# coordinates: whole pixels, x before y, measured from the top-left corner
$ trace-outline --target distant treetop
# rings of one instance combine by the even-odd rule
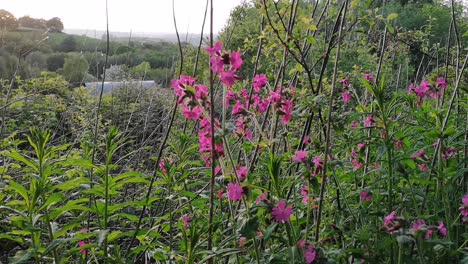
[[[14,30],[18,28],[18,22],[15,16],[11,13],[3,9],[0,9],[0,30]]]

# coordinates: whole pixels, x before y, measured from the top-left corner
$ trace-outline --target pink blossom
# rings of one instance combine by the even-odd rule
[[[305,253],[304,256],[307,264],[310,264],[315,260],[316,256],[316,252],[313,246],[311,245],[309,245],[308,248]]]
[[[298,244],[298,248],[301,249],[305,248],[306,242],[306,240],[302,239],[300,239],[297,244]]]
[[[305,151],[299,150],[300,151],[296,151],[295,155],[292,160],[292,161],[297,162],[302,162],[307,158],[308,152],[309,151]]]
[[[350,93],[347,92],[343,92],[342,94],[342,98],[344,102],[348,102],[351,101],[352,98]]]
[[[254,77],[253,86],[254,89],[257,93],[261,91],[261,87],[262,89],[268,82],[268,80],[265,74],[259,74]]]
[[[190,222],[191,224],[192,219],[186,214],[185,213],[182,217],[183,222],[183,226],[186,231],[189,227]]]
[[[285,124],[287,124],[291,119],[291,114],[293,107],[292,100],[283,100],[282,103],[281,107],[281,111],[282,111],[284,115],[282,119],[282,123]]]
[[[279,89],[275,90],[277,91],[270,91],[269,96],[269,101],[275,103],[277,103],[281,101],[281,93]]]
[[[357,122],[353,121],[351,124],[352,129],[353,128],[357,128],[357,124],[358,126]]]
[[[235,94],[232,90],[227,90],[226,95],[226,103],[229,104],[237,98],[236,92]]]
[[[279,201],[277,205],[277,207],[273,208],[272,213],[272,214],[275,219],[275,221],[280,223],[283,222],[288,222],[290,219],[290,217],[293,212],[293,210],[291,206],[286,207],[286,202],[284,201]]]
[[[266,198],[267,194],[265,191],[264,193],[260,194],[260,196],[256,199],[255,204],[257,204],[257,205],[261,203]]]
[[[195,106],[194,108],[190,109],[188,107],[184,107],[183,109],[183,113],[186,118],[188,119],[199,120],[203,113],[203,109],[199,106]]]
[[[85,241],[81,240],[80,240],[78,245],[79,245],[80,250],[81,248],[80,253],[84,255],[87,253],[87,249],[84,248],[86,245]]]
[[[364,143],[358,143],[357,146],[360,150],[361,149],[365,147],[367,145]]]
[[[241,53],[236,51],[237,52],[232,52],[230,57],[230,61],[232,68],[232,70],[236,71],[240,70],[243,63],[242,59],[241,58]]]
[[[365,191],[362,191],[360,194],[360,198],[363,202],[364,201],[368,202],[372,200],[372,196]]]
[[[315,156],[312,161],[313,161],[314,166],[319,169],[322,169],[323,167],[323,162],[320,156]]]
[[[364,124],[365,127],[369,127],[373,125],[375,121],[374,122],[373,115],[369,115],[366,119],[364,123]]]
[[[202,98],[206,98],[208,94],[208,88],[206,86],[202,85],[195,85],[196,93],[196,99],[201,100]]]
[[[413,231],[415,232],[419,230],[423,227],[425,226],[425,221],[422,219],[418,219],[413,225]]]
[[[463,217],[468,217],[468,194],[465,194],[462,198],[462,205],[463,206],[459,207],[460,213]]]
[[[374,79],[374,75],[372,74],[363,73],[363,75],[364,79],[369,80],[367,81]]]
[[[339,81],[341,83],[345,86],[347,86],[349,82],[350,78],[349,80],[349,77],[347,77]]]
[[[396,211],[392,211],[388,216],[385,216],[384,221],[384,225],[388,226],[395,218],[396,214]]]
[[[309,143],[310,141],[310,136],[308,135],[306,135],[303,140],[302,143],[305,144]]]
[[[358,162],[356,158],[355,157],[352,161],[352,163],[353,167],[357,170],[360,169],[363,165],[363,163],[362,162]]]
[[[241,200],[243,192],[243,190],[239,183],[229,183],[227,187],[228,188],[228,192],[227,194],[229,199],[233,201],[237,201]]]
[[[242,104],[240,100],[237,100],[236,103],[233,108],[232,113],[234,115],[241,114],[245,113],[245,109],[243,103]]]
[[[395,144],[396,144],[396,147],[399,151],[402,147],[402,141],[401,140],[397,140]]]
[[[245,245],[247,241],[247,238],[245,237],[240,237],[239,240],[239,248],[241,248],[241,249],[245,248]]]
[[[216,42],[213,47],[207,47],[206,50],[210,55],[211,56],[213,56],[217,54],[218,55],[220,55],[220,52],[223,46],[223,43],[221,42]]]
[[[427,239],[431,238],[433,231],[434,230],[428,229],[425,235],[425,239]]]
[[[221,82],[227,86],[227,87],[231,87],[235,82],[236,81],[236,77],[234,73],[234,71],[221,71],[220,76]]]
[[[425,151],[424,149],[420,149],[417,153],[410,155],[410,158],[413,159],[417,158],[418,157],[422,157],[424,155]]]
[[[218,198],[221,199],[223,198],[224,194],[223,192],[225,191],[222,189],[218,189],[217,192]]]
[[[438,228],[438,230],[444,237],[447,236],[447,230],[445,226],[443,221],[439,221],[438,224],[437,230]]]
[[[422,172],[428,171],[427,170],[427,168],[425,164],[418,164],[418,166]]]
[[[257,238],[262,238],[263,236],[263,232],[259,230],[258,232],[257,230]]]
[[[242,181],[246,178],[247,174],[247,167],[243,166],[241,166],[237,171],[238,176],[240,181]]]
[[[437,77],[437,85],[444,89],[448,87],[448,85],[443,77],[439,77],[438,79]]]

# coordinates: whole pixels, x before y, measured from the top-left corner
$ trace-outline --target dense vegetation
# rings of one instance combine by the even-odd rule
[[[201,47],[179,44],[163,43],[118,42],[94,39],[60,33],[38,20],[13,17],[2,11],[0,51],[0,199],[5,202],[0,206],[0,260],[15,263],[415,263],[464,263],[468,262],[467,75],[468,20],[467,7],[457,1],[375,1],[355,0],[325,1],[280,1],[264,0],[245,3],[234,10],[218,40],[205,39]],[[131,83],[102,96],[94,96],[80,84],[86,81],[101,80],[109,80],[156,79],[164,88],[147,89]]]

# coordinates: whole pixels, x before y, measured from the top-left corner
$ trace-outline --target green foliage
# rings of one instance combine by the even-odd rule
[[[89,66],[88,62],[81,56],[77,55],[72,55],[65,58],[63,68],[63,74],[65,78],[67,81],[76,85],[76,83],[80,84],[84,82]]]

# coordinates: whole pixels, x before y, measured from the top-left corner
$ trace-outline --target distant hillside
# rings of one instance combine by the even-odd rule
[[[118,41],[122,41],[127,42],[131,35],[132,40],[140,42],[159,42],[163,41],[177,43],[177,38],[175,33],[167,33],[145,32],[117,32],[111,31],[110,35],[112,40]],[[98,39],[102,39],[106,32],[107,31],[101,30],[96,30],[74,29],[65,29],[64,32],[68,34],[79,35],[85,35],[92,38]],[[197,46],[200,40],[200,35],[196,33],[180,33],[181,41],[190,43]],[[206,34],[205,37],[209,37]]]

